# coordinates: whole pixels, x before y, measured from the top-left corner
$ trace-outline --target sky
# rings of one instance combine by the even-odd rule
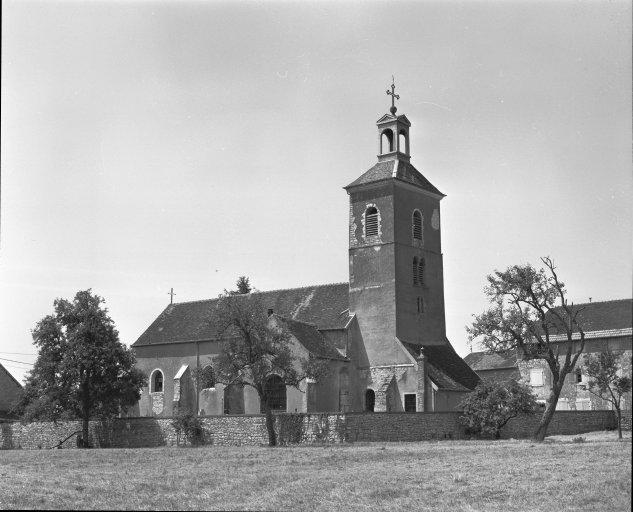
[[[260,291],[348,280],[348,196],[342,188],[375,164],[378,144],[376,122],[391,106],[386,90],[395,75],[399,111],[411,120],[411,163],[446,195],[441,204],[447,334],[459,355],[470,352],[464,327],[487,306],[483,290],[488,273],[519,263],[540,264],[539,257],[552,256],[572,302],[632,297],[631,2],[512,1],[384,2],[41,2],[4,0],[2,18],[0,246],[0,362],[21,382],[36,356],[30,332],[38,320],[53,311],[53,300],[89,288],[103,297],[124,343],[132,344],[166,306],[173,286],[176,302],[213,298],[245,274]]]

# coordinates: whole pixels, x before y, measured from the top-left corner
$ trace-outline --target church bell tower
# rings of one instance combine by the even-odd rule
[[[440,220],[440,202],[444,195],[423,176],[411,163],[410,122],[405,115],[397,115],[395,84],[386,93],[391,96],[391,109],[376,122],[379,145],[377,161],[371,168],[345,188],[350,198],[349,233],[350,313],[357,317],[369,366],[394,365],[411,362],[402,344],[418,346],[447,344],[445,322]]]

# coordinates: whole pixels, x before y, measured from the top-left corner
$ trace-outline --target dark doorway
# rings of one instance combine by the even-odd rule
[[[375,402],[375,392],[371,389],[367,389],[365,395],[365,410],[368,412],[374,412]]]

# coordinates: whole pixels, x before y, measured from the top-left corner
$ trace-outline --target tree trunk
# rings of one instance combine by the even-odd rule
[[[87,379],[82,383],[82,447],[86,448],[90,447],[89,440],[89,426],[90,406],[89,387]]]
[[[620,407],[616,405],[615,407],[616,409],[617,419],[618,439],[622,441],[622,437],[621,418],[621,412]]]
[[[277,436],[274,427],[274,417],[272,411],[269,406],[266,399],[262,399],[262,403],[264,407],[265,414],[266,420],[266,426],[269,438],[269,446],[277,446]]]
[[[549,424],[553,416],[562,387],[554,384],[547,403],[546,408],[542,416],[537,429],[532,439],[537,442],[542,442],[546,435]],[[564,377],[562,379],[564,382]]]

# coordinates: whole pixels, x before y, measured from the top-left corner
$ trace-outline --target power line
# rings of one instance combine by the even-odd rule
[[[0,351],[0,354],[4,354],[19,355],[35,356],[38,354],[26,353],[12,352]]]
[[[10,362],[23,364],[32,366],[35,364],[33,363],[26,362],[20,361],[18,361],[10,359],[0,357],[0,360],[4,361],[8,361]]]

